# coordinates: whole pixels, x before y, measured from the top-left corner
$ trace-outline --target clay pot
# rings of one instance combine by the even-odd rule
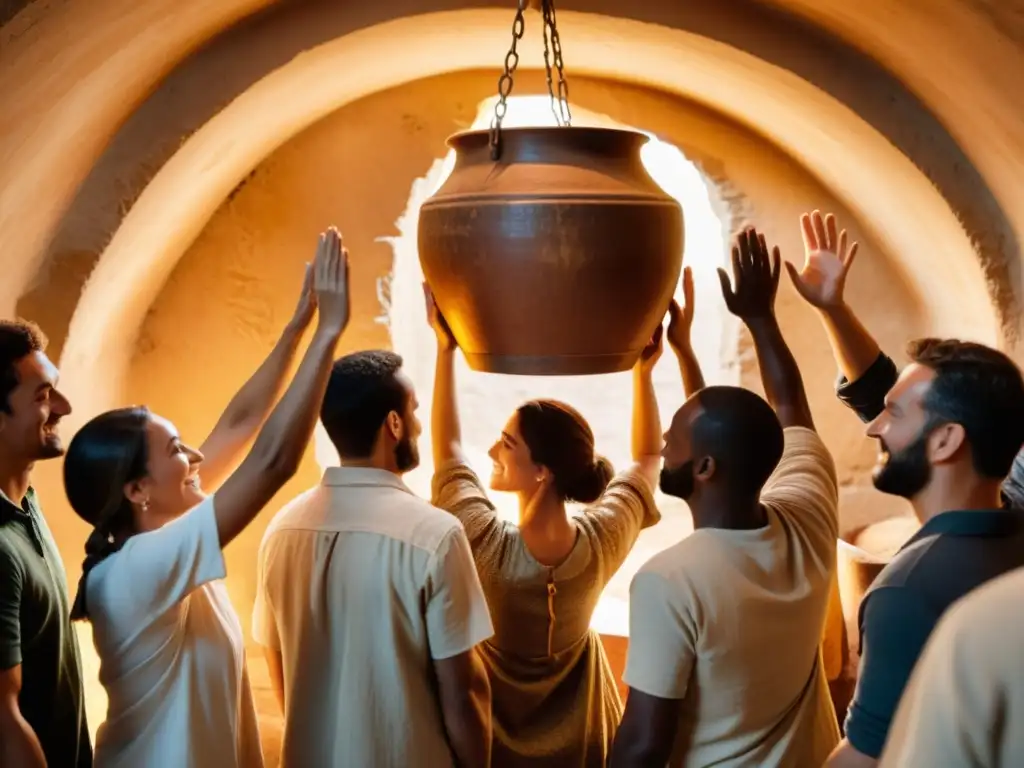
[[[478,371],[528,375],[567,375],[608,373],[630,369],[666,311],[681,272],[684,224],[680,205],[654,182],[641,163],[640,151],[648,137],[632,131],[584,127],[502,129],[500,160],[492,161],[488,131],[466,131],[447,140],[457,155],[454,169],[440,190],[421,207],[418,240],[422,271],[471,368]]]

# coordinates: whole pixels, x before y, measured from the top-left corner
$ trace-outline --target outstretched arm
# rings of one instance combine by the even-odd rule
[[[690,338],[695,309],[693,279],[691,269],[687,266],[683,272],[682,283],[684,295],[684,306],[680,307],[673,298],[669,308],[670,321],[667,332],[667,339],[678,360],[685,396],[688,398],[705,386],[704,378],[698,361],[692,347]]]
[[[437,336],[437,352],[431,418],[431,432],[434,467],[438,468],[452,460],[464,460],[461,431],[456,392],[454,366],[457,344],[447,323],[439,310],[428,286],[424,284],[428,319]]]
[[[849,245],[846,230],[838,231],[835,218],[831,213],[823,218],[818,210],[800,217],[805,253],[804,265],[799,271],[790,261],[785,263],[794,286],[803,299],[818,311],[841,376],[837,389],[837,396],[866,422],[875,418],[883,409],[885,393],[895,384],[898,373],[895,363],[881,351],[879,345],[860,321],[844,299],[845,281],[859,249],[856,242]]]
[[[295,312],[272,351],[252,376],[242,387],[230,402],[219,420],[201,447],[204,458],[202,470],[203,485],[213,491],[230,473],[242,458],[243,451],[255,436],[283,391],[286,378],[291,368],[300,341],[316,310],[312,268],[308,263],[298,305]]]
[[[314,283],[319,311],[318,326],[294,378],[262,428],[251,450],[239,467],[214,495],[214,506],[220,542],[223,547],[243,530],[275,494],[296,472],[313,431],[328,381],[337,343],[349,319],[348,264],[347,253],[342,250],[340,235],[333,228],[321,237],[314,269]]]
[[[742,319],[750,331],[755,347],[767,400],[774,408],[783,427],[798,426],[815,429],[799,368],[783,337],[774,312],[774,304],[780,272],[780,255],[777,246],[770,255],[764,237],[752,228],[740,234],[732,251],[732,263],[736,288],[731,287],[728,274],[719,268],[719,275],[727,307],[735,315]]]
[[[657,488],[661,461],[660,455],[663,442],[660,416],[652,378],[653,369],[662,352],[663,326],[659,324],[633,369],[633,404],[631,438],[632,458],[652,488]]]

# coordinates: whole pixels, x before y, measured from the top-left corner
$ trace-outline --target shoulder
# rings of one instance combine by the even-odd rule
[[[880,572],[868,591],[868,595],[877,590],[884,588],[900,588],[907,592],[914,591],[928,580],[935,564],[947,569],[949,563],[936,561],[932,554],[940,536],[931,534],[910,542],[901,549]]]
[[[708,550],[702,544],[706,543],[705,537],[700,536],[700,531],[695,531],[684,539],[652,556],[638,569],[634,578],[653,583],[659,581],[669,585],[676,585],[677,589],[690,583],[691,569],[700,569],[702,553]]]
[[[19,547],[12,542],[8,533],[0,525],[0,572],[5,580],[13,576],[21,576],[24,572],[24,563],[23,554]]]

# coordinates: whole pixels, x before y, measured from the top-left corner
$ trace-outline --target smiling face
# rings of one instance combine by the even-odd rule
[[[148,420],[146,437],[148,457],[146,476],[129,484],[124,491],[138,509],[144,509],[139,520],[139,529],[150,530],[180,516],[200,503],[205,497],[200,485],[199,470],[204,457],[199,451],[184,444],[173,424],[161,417],[154,415]]]
[[[519,429],[519,412],[513,412],[499,438],[487,453],[493,462],[490,488],[497,491],[533,493],[549,471],[533,461],[528,447]]]
[[[873,473],[873,483],[879,491],[911,499],[927,486],[931,478],[932,469],[929,457],[930,416],[925,407],[925,399],[936,373],[926,366],[914,363],[904,370],[886,397],[884,410],[867,426],[867,435],[879,441],[879,455]]]
[[[70,403],[57,388],[59,375],[56,367],[42,351],[35,351],[18,360],[14,365],[18,383],[7,397],[8,412],[0,411],[0,450],[13,459],[28,463],[62,456],[65,450],[59,433],[59,421],[71,412]]]

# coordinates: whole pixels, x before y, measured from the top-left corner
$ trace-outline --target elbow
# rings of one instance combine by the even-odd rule
[[[293,448],[283,447],[279,450],[269,451],[260,455],[258,460],[260,474],[270,482],[278,486],[282,486],[290,480],[297,474],[305,451],[304,447],[300,450]]]

